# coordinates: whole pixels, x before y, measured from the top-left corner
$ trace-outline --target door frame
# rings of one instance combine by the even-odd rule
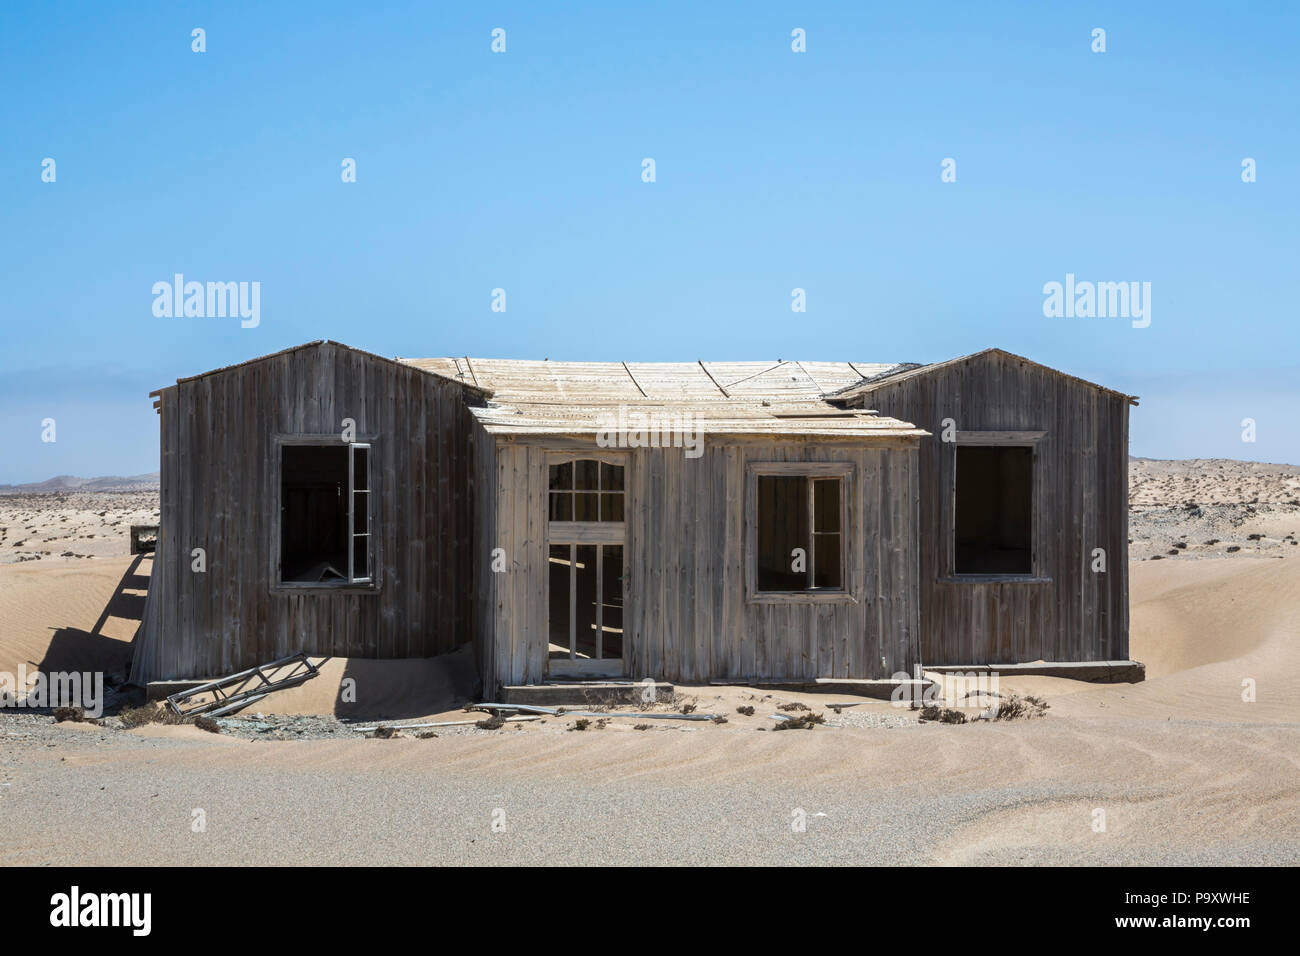
[[[545,674],[547,678],[625,677],[627,670],[628,643],[626,639],[627,585],[629,555],[626,546],[626,531],[629,489],[629,455],[587,447],[561,450],[548,450],[546,457],[547,486],[540,506],[543,510],[545,532],[543,550],[547,563],[547,571],[544,631],[547,645]],[[621,595],[625,615],[621,657],[615,658],[586,659],[574,658],[551,658],[550,653],[550,553],[552,545],[576,547],[580,545],[619,546],[623,549],[621,583]],[[551,465],[579,459],[595,460],[623,468],[624,521],[620,522],[549,521],[549,472]],[[599,599],[596,619],[600,622],[606,593],[603,577],[603,562],[597,561],[597,586]],[[570,566],[570,616],[571,642],[576,621],[574,569]],[[603,633],[597,636],[603,641]]]

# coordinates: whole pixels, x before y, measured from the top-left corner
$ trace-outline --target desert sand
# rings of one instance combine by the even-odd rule
[[[919,722],[914,710],[863,700],[837,714],[828,706],[852,697],[713,687],[679,687],[676,702],[728,717],[726,723],[610,719],[575,733],[575,718],[562,716],[492,730],[444,728],[434,737],[274,740],[152,725],[131,731],[0,713],[0,813],[24,838],[0,851],[4,863],[261,863],[268,858],[287,863],[830,863],[1259,865],[1300,863],[1300,557],[1285,541],[1295,515],[1293,469],[1232,463],[1136,463],[1131,564],[1131,652],[1148,666],[1144,684],[1097,685],[1040,676],[1001,680],[998,692],[1037,694],[1051,705],[1043,718],[958,725]],[[37,562],[0,566],[0,667],[63,658],[120,665],[129,651],[133,609],[118,586],[135,560],[122,554],[61,564]],[[256,705],[266,713],[364,714],[369,696],[398,701],[402,722],[466,719],[457,685],[469,663],[464,652],[451,661],[323,661],[322,677]],[[1230,539],[1205,525],[1218,521],[1239,535],[1240,550],[1203,546],[1153,560],[1162,538]],[[772,732],[780,706],[796,702],[825,714],[827,723],[810,731]],[[1222,512],[1213,512],[1200,476],[1220,474]],[[338,698],[348,676],[356,678],[357,705],[349,710]],[[147,557],[126,581],[147,582]],[[191,827],[197,808],[207,821],[203,833]]]

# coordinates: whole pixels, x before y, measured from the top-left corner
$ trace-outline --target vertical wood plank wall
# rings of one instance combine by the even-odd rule
[[[301,650],[316,655],[371,657],[425,657],[449,651],[472,639],[475,442],[466,389],[455,383],[329,342],[300,348],[177,384],[162,391],[159,422],[162,431],[160,535],[147,603],[133,662],[132,681],[219,676]],[[280,491],[274,486],[276,434],[317,434],[338,438],[343,417],[355,419],[358,436],[374,437],[380,586],[376,592],[274,591],[270,585],[276,544],[272,539]],[[207,572],[191,571],[191,550],[206,549]]]
[[[629,449],[626,501],[624,652],[628,677],[697,682],[726,678],[805,679],[819,677],[878,678],[909,670],[919,662],[919,568],[916,544],[919,485],[916,447],[824,442],[773,444],[748,441],[728,444],[705,442],[703,457],[687,459],[680,449]],[[835,461],[854,465],[846,574],[856,603],[749,604],[744,597],[745,469],[750,461]],[[546,529],[547,447],[542,443],[498,441],[495,456],[497,516],[493,546],[504,548],[510,571],[489,576],[494,612],[487,684],[528,684],[545,680],[547,619]]]
[[[1039,660],[1062,661],[1128,659],[1128,400],[1010,356],[987,354],[890,384],[883,384],[864,396],[866,406],[933,432],[922,441],[919,461],[921,541],[921,654],[926,665],[1001,664]],[[955,465],[954,444],[940,441],[945,418],[953,419],[959,431],[1046,430],[1046,436],[1038,442],[1034,481],[1035,544],[1039,570],[1051,583],[985,583],[945,581],[948,546],[953,534],[951,499]],[[1091,571],[1093,548],[1106,550],[1107,573]]]

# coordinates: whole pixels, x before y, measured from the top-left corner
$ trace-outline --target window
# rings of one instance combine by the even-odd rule
[[[1034,448],[1021,445],[959,445],[956,449],[956,475],[954,537],[954,571],[960,574],[1032,575],[1033,571],[1032,519],[1033,464]]]
[[[280,447],[280,500],[279,583],[296,585],[366,585],[372,583],[370,448],[369,444],[332,442],[319,444],[284,443]]]
[[[756,485],[756,584],[758,592],[793,592],[844,589],[844,479],[840,475],[825,477],[807,474],[758,474]]]
[[[577,459],[550,464],[549,472],[549,521],[598,522],[622,522],[624,518],[624,466],[591,459]]]

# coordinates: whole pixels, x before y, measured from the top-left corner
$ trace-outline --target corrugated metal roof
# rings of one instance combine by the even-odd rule
[[[702,434],[773,435],[820,437],[908,437],[928,434],[912,425],[865,410],[845,411],[826,403],[822,397],[893,369],[899,364],[788,361],[664,363],[478,359],[466,358],[402,358],[401,362],[488,390],[491,395],[488,405],[473,412],[489,432],[502,435],[550,434],[588,436],[607,430],[677,422]]]

